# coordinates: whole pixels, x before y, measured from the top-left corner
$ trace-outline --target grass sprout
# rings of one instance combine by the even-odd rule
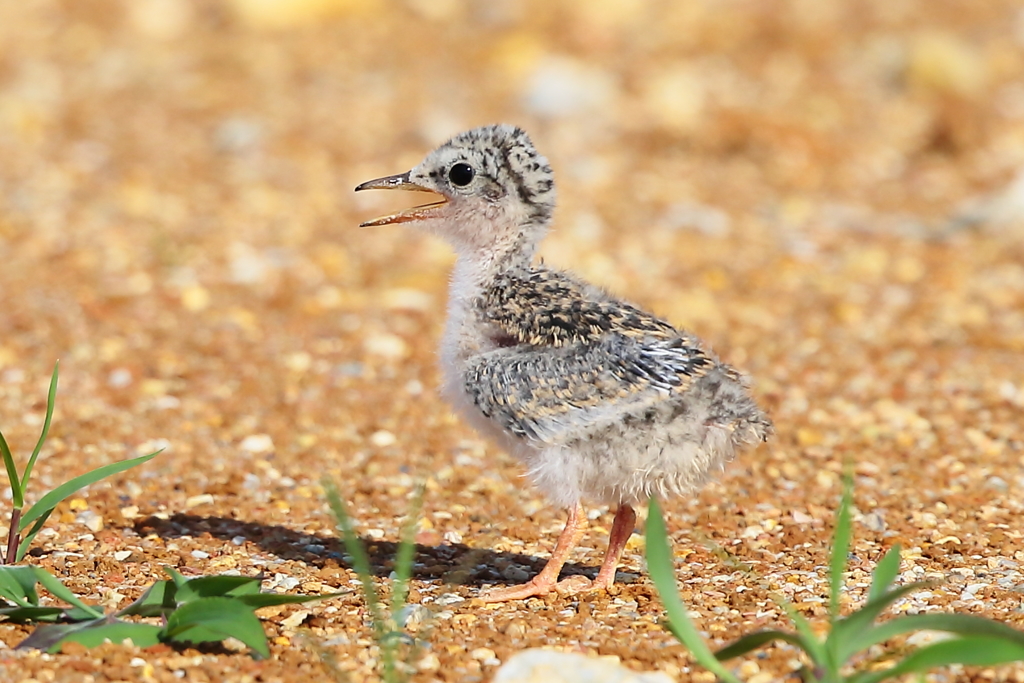
[[[419,641],[404,631],[400,615],[405,611],[411,577],[415,551],[414,539],[416,524],[422,506],[424,485],[417,486],[408,515],[401,528],[399,542],[395,559],[390,602],[386,603],[382,598],[374,582],[368,555],[355,530],[353,522],[334,482],[325,476],[321,481],[330,508],[337,522],[348,555],[360,582],[372,625],[373,633],[380,652],[380,676],[385,683],[400,683],[408,680],[413,669],[412,664],[419,651]],[[405,657],[401,656],[404,647]]]
[[[60,651],[64,644],[74,642],[91,648],[108,641],[118,643],[130,640],[135,646],[144,647],[164,643],[181,646],[209,642],[219,642],[231,637],[248,646],[255,657],[260,658],[270,655],[266,634],[254,611],[262,607],[310,602],[343,595],[347,592],[304,596],[260,592],[261,577],[216,575],[187,578],[172,568],[164,566],[164,571],[170,578],[154,584],[137,600],[119,611],[108,614],[83,602],[51,574],[39,567],[0,567],[0,617],[18,623],[42,623],[32,634],[18,645],[19,649],[37,649],[52,653]],[[37,584],[71,607],[41,605]],[[148,618],[158,618],[160,623],[141,621]],[[141,619],[128,621],[123,617],[136,617]]]
[[[0,452],[12,493],[12,509],[5,552],[0,549],[0,564],[15,564],[22,561],[30,545],[59,503],[82,488],[105,478],[142,464],[159,454],[160,450],[146,455],[121,461],[100,467],[73,478],[44,494],[36,503],[25,510],[25,495],[32,472],[47,437],[52,422],[58,382],[59,361],[54,367],[49,386],[46,411],[41,433],[23,471],[19,473],[13,454],[4,436],[0,431]]]
[[[803,651],[811,665],[802,667],[799,674],[806,683],[876,683],[908,674],[921,674],[934,668],[952,665],[992,666],[1024,661],[1024,633],[997,621],[972,615],[945,613],[904,615],[879,623],[878,618],[900,599],[932,584],[920,582],[893,587],[900,566],[900,547],[893,546],[874,569],[866,603],[849,615],[843,616],[840,609],[840,597],[852,533],[852,478],[848,473],[844,478],[843,495],[837,512],[829,570],[830,600],[827,632],[820,637],[806,618],[787,602],[780,603],[795,627],[793,631],[771,629],[752,632],[716,652],[712,651],[693,622],[677,591],[673,561],[663,516],[657,500],[652,500],[646,527],[646,556],[649,572],[667,612],[667,627],[690,651],[699,664],[727,683],[740,683],[740,679],[722,662],[742,655],[775,641],[787,642]],[[894,665],[883,668],[863,655],[869,648],[898,636],[922,630],[946,632],[949,638],[908,650]]]

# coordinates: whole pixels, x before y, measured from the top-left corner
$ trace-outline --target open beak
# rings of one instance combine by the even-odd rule
[[[439,201],[417,206],[400,212],[361,223],[359,227],[368,227],[407,222],[431,217],[436,213],[438,208],[447,203],[447,198],[431,189],[409,181],[410,172],[384,177],[364,182],[356,187],[354,191],[359,191],[371,189],[404,190],[428,192],[440,197]]]

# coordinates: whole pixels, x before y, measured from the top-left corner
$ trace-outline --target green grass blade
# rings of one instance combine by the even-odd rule
[[[24,505],[24,490],[21,484],[16,465],[14,461],[13,455],[5,438],[0,431],[0,456],[2,456],[6,469],[9,482],[12,489],[12,504],[15,509],[21,509]]]
[[[1024,661],[1024,644],[983,636],[969,636],[934,643],[914,651],[891,668],[858,677],[858,683],[875,683],[909,673],[926,671],[934,668],[956,664],[974,666],[991,666]]]
[[[329,505],[338,525],[342,531],[344,545],[363,588],[365,598],[378,639],[384,636],[388,629],[371,572],[369,558],[353,527],[351,518],[334,482],[325,476],[321,481]]]
[[[39,607],[39,597],[35,587],[38,582],[35,567],[22,567],[0,566],[0,597],[22,607]]]
[[[48,435],[52,420],[58,383],[59,359],[55,364],[51,378],[48,393],[46,413],[43,426],[41,432],[34,449],[23,473],[21,481],[21,486],[23,490],[27,488],[28,482],[35,463]]]
[[[731,683],[740,683],[740,679],[735,676],[718,660],[704,641],[691,619],[677,592],[672,556],[668,542],[667,532],[659,503],[652,497],[646,525],[646,544],[645,553],[649,573],[666,610],[673,634],[687,647],[700,664],[724,681]]]
[[[932,585],[930,582],[915,582],[887,592],[880,597],[868,603],[859,610],[833,623],[828,639],[829,643],[840,664],[861,649],[856,643],[866,634],[870,632],[872,625],[882,612],[904,596]]]
[[[58,644],[65,637],[75,631],[86,628],[91,625],[97,625],[105,623],[106,619],[95,619],[90,622],[71,624],[60,624],[48,625],[37,628],[24,640],[17,645],[14,649],[36,649],[55,652],[59,650]]]
[[[714,655],[718,660],[723,661],[743,655],[776,640],[787,642],[802,649],[810,655],[810,648],[808,648],[804,638],[798,634],[786,631],[769,629],[755,632],[745,635],[733,643],[715,652]]]
[[[872,583],[868,595],[867,602],[870,602],[880,597],[886,593],[894,581],[898,574],[900,563],[900,545],[895,545],[889,550],[878,564],[873,573]]]
[[[176,590],[181,589],[188,581],[188,579],[175,569],[169,566],[163,566],[162,569],[164,573],[170,576]]]
[[[177,608],[176,594],[177,589],[174,583],[168,580],[163,580],[155,583],[151,586],[136,600],[118,612],[116,616],[126,616],[130,615],[146,617],[153,617],[165,615]]]
[[[104,616],[103,612],[91,606],[86,604],[77,598],[72,591],[65,586],[54,576],[42,568],[36,567],[32,567],[38,583],[48,590],[54,596],[66,602],[79,608],[93,617],[99,618]]]
[[[57,504],[80,489],[105,478],[142,464],[153,458],[160,453],[162,449],[153,453],[103,466],[76,477],[55,488],[40,498],[23,516],[20,523],[19,530],[24,530],[31,522],[55,508]]]
[[[165,638],[178,642],[198,643],[205,642],[218,642],[232,636],[247,645],[262,659],[270,655],[266,635],[260,622],[249,607],[238,600],[226,597],[207,597],[195,600],[184,605],[170,614],[164,632]]]
[[[258,609],[264,607],[288,604],[299,604],[329,599],[349,595],[352,591],[340,591],[342,592],[312,595],[296,595],[273,593],[264,593],[235,596],[233,599],[246,605],[253,609]]]
[[[829,612],[831,620],[835,622],[840,616],[840,601],[843,584],[843,574],[846,567],[851,540],[852,477],[848,471],[843,476],[843,489],[841,501],[836,516],[832,552],[830,560],[830,593]]]
[[[924,630],[943,631],[963,636],[986,636],[1016,643],[1024,647],[1024,632],[1013,628],[1003,623],[977,616],[964,614],[931,613],[927,614],[906,615],[890,620],[867,631],[853,636],[849,646],[853,652],[860,652],[874,645],[906,633]]]
[[[779,604],[793,623],[798,635],[803,639],[803,648],[815,665],[821,667],[828,667],[827,645],[814,632],[808,620],[786,599],[782,599]]]
[[[22,537],[17,550],[14,562],[21,562],[35,537],[41,530],[52,513],[55,508],[51,508],[37,518],[31,528]]]
[[[48,651],[52,652],[59,651],[60,646],[67,642],[77,642],[89,648],[97,647],[108,641],[119,645],[129,639],[135,647],[144,648],[160,644],[161,627],[153,624],[137,623],[114,621],[77,630],[65,636]]]
[[[135,647],[149,647],[160,643],[161,627],[151,624],[123,622],[100,619],[90,623],[46,626],[38,629],[27,639],[18,645],[19,648],[28,647],[44,650],[51,653],[57,653],[65,643],[72,642],[80,643],[88,648],[96,647],[108,641],[119,645],[129,639]]]
[[[400,540],[396,555],[394,568],[395,578],[392,584],[391,614],[396,616],[403,607],[408,593],[415,551],[414,539],[417,521],[422,507],[425,485],[421,483],[416,490],[408,514],[400,533]]]
[[[261,579],[256,577],[228,575],[214,575],[212,576],[202,576],[185,580],[178,586],[175,599],[179,605],[185,604],[194,600],[209,597],[236,597],[255,594],[259,594]]]
[[[16,606],[14,607],[0,608],[0,616],[11,622],[18,623],[26,623],[55,621],[64,616],[66,609],[59,607],[26,607]]]

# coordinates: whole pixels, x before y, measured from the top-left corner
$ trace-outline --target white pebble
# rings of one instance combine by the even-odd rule
[[[243,450],[255,454],[270,452],[274,449],[274,445],[270,436],[266,434],[255,434],[244,437],[239,447]]]
[[[369,439],[371,444],[380,448],[390,446],[396,443],[397,437],[389,431],[385,430],[378,430],[371,435]]]

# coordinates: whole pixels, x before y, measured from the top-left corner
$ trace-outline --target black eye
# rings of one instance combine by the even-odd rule
[[[462,162],[458,162],[451,167],[448,173],[448,177],[451,183],[456,186],[461,187],[467,186],[473,179],[475,174],[474,170],[469,164]]]

